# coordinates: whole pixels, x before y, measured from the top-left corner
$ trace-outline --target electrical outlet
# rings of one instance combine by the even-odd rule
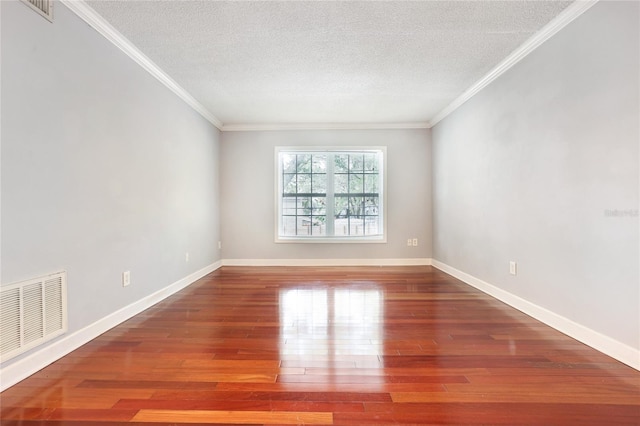
[[[222,242],[220,241],[218,241],[218,249],[222,249]]]
[[[189,252],[186,252],[185,255],[185,262],[189,262]]]
[[[130,285],[131,280],[130,275],[130,271],[126,271],[122,273],[122,286],[125,287],[129,285]]]
[[[514,261],[510,261],[509,264],[509,273],[512,275],[517,275],[517,263]]]
[[[417,238],[413,238],[412,243],[412,245],[415,246],[413,247],[418,246],[418,240]]]
[[[412,240],[410,237],[407,241],[407,246],[412,246]]]

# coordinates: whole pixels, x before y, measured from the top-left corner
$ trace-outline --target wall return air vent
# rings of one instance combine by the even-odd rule
[[[0,287],[0,362],[3,362],[56,337],[67,332],[66,271],[5,286]]]
[[[53,23],[53,0],[22,0],[23,3],[27,5],[32,9],[45,18]]]

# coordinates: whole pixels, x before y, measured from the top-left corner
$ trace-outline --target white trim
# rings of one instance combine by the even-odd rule
[[[431,127],[430,122],[410,122],[406,123],[289,123],[261,124],[224,124],[221,131],[271,131],[294,130],[373,130],[396,129],[426,129]]]
[[[430,127],[434,126],[440,121],[450,114],[467,101],[523,59],[538,47],[598,2],[600,0],[577,0],[571,4],[556,17],[503,60],[488,73],[432,118],[429,123]]]
[[[311,146],[307,147],[279,146],[274,147],[275,178],[274,203],[275,208],[274,217],[274,242],[288,244],[294,243],[311,244],[323,244],[327,243],[346,244],[374,244],[387,243],[387,204],[386,200],[387,184],[387,146],[332,146]],[[379,203],[382,207],[379,212],[379,222],[382,226],[383,235],[355,236],[341,236],[329,235],[325,237],[315,236],[281,236],[280,232],[282,225],[282,200],[281,193],[283,189],[281,155],[283,153],[299,153],[303,152],[335,154],[342,153],[354,153],[359,154],[364,152],[381,154],[382,167],[378,174],[382,182],[382,189],[379,193]],[[326,171],[327,175],[327,188],[332,187],[333,167],[329,164]],[[327,205],[331,205],[333,197],[333,191],[327,191]],[[332,215],[333,209],[327,208],[326,215]]]
[[[64,5],[98,32],[114,45],[127,55],[196,111],[215,126],[222,131],[223,123],[209,111],[198,101],[167,74],[157,65],[145,55],[130,41],[119,32],[94,10],[83,0],[60,0]]]
[[[117,30],[83,0],[60,0],[65,6],[133,60],[168,88],[221,131],[264,131],[287,130],[364,130],[395,129],[425,129],[431,127],[429,122],[385,123],[287,123],[265,124],[225,124],[176,82],[156,64],[143,53],[130,41]]]
[[[0,370],[0,391],[3,391],[33,374],[114,327],[154,305],[188,286],[204,276],[214,271],[222,266],[222,262],[218,261],[189,275],[162,289],[131,304],[97,321],[90,325],[44,347],[36,352],[5,367]]]
[[[570,5],[555,18],[508,56],[482,78],[437,114],[430,121],[418,122],[390,123],[286,123],[264,124],[224,124],[214,115],[112,26],[83,0],[60,0],[64,5],[78,16],[131,58],[221,131],[269,131],[292,130],[371,130],[394,129],[426,129],[431,128],[520,61],[539,46],[581,15],[600,0],[577,0]]]
[[[387,242],[386,235],[366,236],[351,236],[325,237],[303,236],[299,236],[283,237],[276,235],[274,242],[278,244],[386,244]]]
[[[466,283],[540,321],[565,334],[617,360],[630,366],[635,369],[640,370],[640,350],[636,349],[593,330],[540,306],[526,300],[437,260],[433,259],[431,264],[436,268]]]
[[[394,259],[222,259],[222,266],[427,266],[431,265],[432,258],[396,258]]]

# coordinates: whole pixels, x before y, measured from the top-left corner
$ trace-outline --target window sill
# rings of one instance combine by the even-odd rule
[[[291,243],[314,244],[318,243],[323,244],[354,244],[387,243],[386,236],[355,237],[306,237],[298,236],[296,237],[276,237],[275,242],[278,243]]]

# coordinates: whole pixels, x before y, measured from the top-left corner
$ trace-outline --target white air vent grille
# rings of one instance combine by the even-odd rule
[[[66,272],[55,274],[2,287],[0,293],[0,361],[2,362],[56,337],[67,331],[66,291]]]
[[[53,21],[53,0],[22,0],[23,4],[24,3],[51,22]]]

